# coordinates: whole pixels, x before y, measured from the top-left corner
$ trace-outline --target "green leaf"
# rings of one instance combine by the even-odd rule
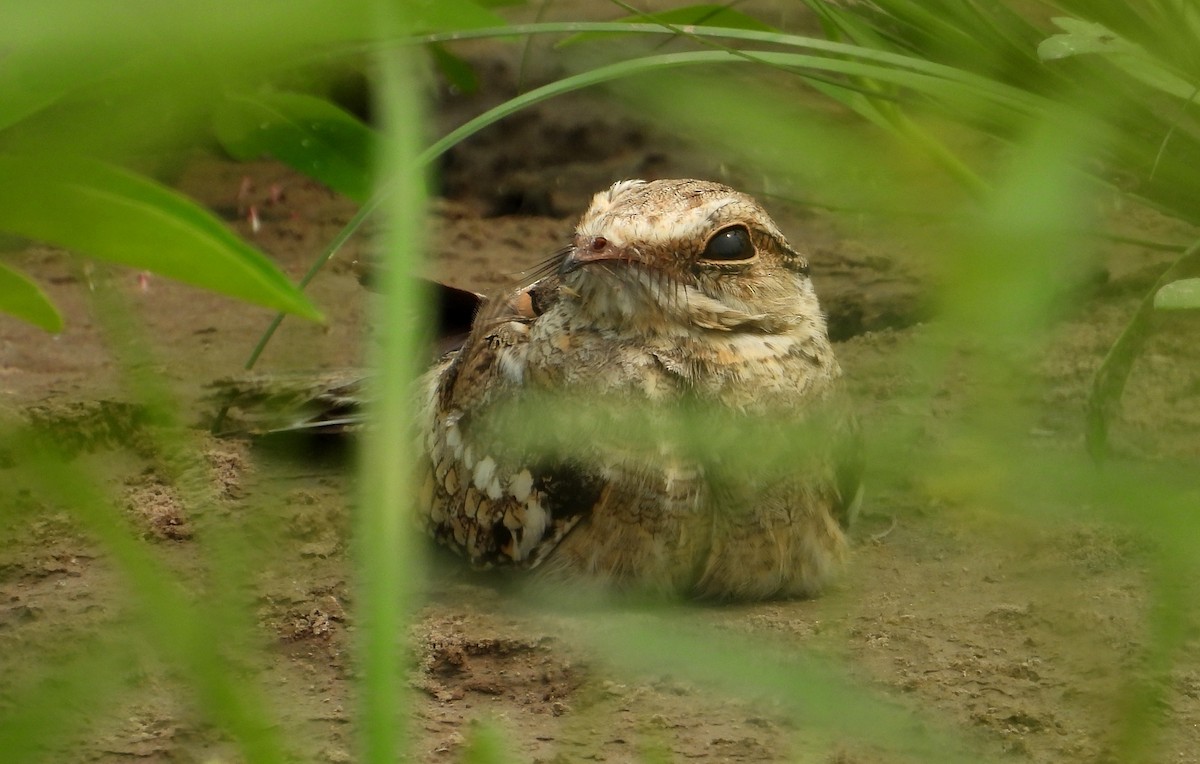
[[[1167,283],[1156,292],[1154,299],[1154,308],[1161,310],[1179,310],[1200,309],[1200,278],[1186,278]]]
[[[1103,25],[1067,17],[1057,17],[1051,20],[1065,33],[1052,35],[1041,42],[1038,47],[1038,57],[1044,61],[1057,60],[1073,56],[1087,54],[1104,54],[1125,51],[1130,44]]]
[[[427,48],[439,70],[450,84],[462,93],[468,94],[476,92],[479,86],[479,81],[473,67],[463,59],[451,53],[441,43],[430,43]]]
[[[1052,21],[1066,33],[1054,35],[1044,40],[1038,47],[1038,56],[1044,61],[1052,61],[1078,55],[1091,54],[1101,55],[1136,79],[1149,86],[1181,99],[1189,100],[1197,96],[1197,87],[1170,70],[1144,48],[1122,37],[1101,24],[1060,17]]]
[[[60,332],[63,327],[62,317],[49,299],[36,284],[21,273],[0,264],[0,310],[24,320],[50,332]]]
[[[82,157],[73,157],[0,154],[0,229],[57,245],[102,260],[149,271],[261,305],[320,321],[321,314],[272,262],[228,229],[220,220],[178,193],[145,178],[113,166]]]
[[[350,114],[326,100],[305,94],[288,92],[230,95],[214,115],[214,132],[218,141],[233,158],[244,161],[268,155],[360,203],[369,198],[373,183],[374,157],[379,138],[376,133]]]

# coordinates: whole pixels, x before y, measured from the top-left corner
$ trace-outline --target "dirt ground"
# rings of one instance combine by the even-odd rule
[[[1098,523],[1031,524],[911,486],[870,495],[847,572],[831,593],[812,601],[678,608],[671,615],[683,629],[714,629],[739,643],[834,656],[860,684],[966,736],[979,751],[1017,762],[1112,762],[1112,734],[1127,683],[1143,661],[1148,590],[1146,548],[1132,533]],[[77,467],[100,475],[131,523],[168,565],[199,585],[213,576],[210,541],[232,529],[262,554],[244,581],[266,649],[263,663],[247,669],[259,677],[298,761],[353,761],[354,589],[349,559],[352,467],[343,452],[282,456],[248,441],[211,439],[197,428],[212,503],[200,511],[143,450],[121,447],[142,428],[89,298],[91,280],[111,279],[136,308],[153,372],[178,394],[186,420],[199,426],[212,409],[203,399],[206,381],[236,373],[271,314],[155,277],[88,267],[56,250],[35,245],[14,256],[67,314],[67,330],[56,337],[0,317],[0,413],[42,419],[78,448]],[[420,663],[411,672],[415,761],[458,761],[477,722],[493,722],[517,761],[780,761],[875,762],[913,759],[879,751],[850,734],[817,739],[798,715],[766,700],[735,696],[681,675],[619,672],[587,648],[574,613],[530,610],[512,591],[438,560],[418,621],[408,638]],[[714,158],[683,147],[586,98],[571,98],[516,116],[451,153],[434,200],[431,274],[465,288],[494,290],[559,246],[592,193],[624,177],[710,177],[757,190]],[[0,678],[63,659],[82,640],[126,618],[124,584],[101,549],[59,508],[41,505],[20,490],[12,456],[0,464],[3,498],[23,510],[0,516]],[[794,243],[806,251],[864,419],[904,404],[913,374],[907,348],[930,332],[929,285],[911,258],[823,214],[768,204]],[[199,154],[177,182],[298,277],[354,209],[314,183],[270,162],[241,165]],[[1034,370],[1045,425],[1029,435],[1031,449],[1080,449],[1083,397],[1091,374],[1166,258],[1133,246],[1107,245],[1108,279],[1057,325]],[[50,761],[236,761],[232,748],[205,725],[166,667],[134,671],[123,699],[63,742]],[[1186,461],[1200,456],[1200,369],[1192,321],[1165,325],[1132,378],[1117,436],[1127,458]],[[288,319],[258,366],[269,371],[342,368],[360,362],[370,301],[353,264],[370,246],[356,240],[309,290],[330,320],[323,327]],[[1200,642],[1191,634],[1157,712],[1166,730],[1161,761],[1200,762]],[[1154,238],[1185,235],[1155,218],[1122,218],[1122,229]],[[971,381],[951,378],[939,390],[935,420],[970,394]],[[446,98],[438,116],[440,129],[479,109],[479,100]],[[250,232],[243,208],[252,201],[260,212],[261,230]],[[512,75],[502,62],[484,62],[490,76]],[[0,710],[11,701],[0,679]]]

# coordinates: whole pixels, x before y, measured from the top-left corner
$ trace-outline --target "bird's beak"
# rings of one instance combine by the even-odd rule
[[[559,270],[559,275],[564,276],[576,270],[589,263],[600,261],[618,259],[613,253],[596,253],[588,251],[581,251],[575,248],[569,252],[560,265]]]
[[[598,246],[592,241],[577,241],[576,245],[570,249],[560,265],[558,273],[560,277],[568,274],[590,263],[604,261],[630,261],[629,255],[624,249],[618,248],[609,243]]]

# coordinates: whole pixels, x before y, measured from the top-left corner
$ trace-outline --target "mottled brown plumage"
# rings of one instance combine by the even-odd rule
[[[621,588],[740,600],[816,594],[846,553],[845,530],[857,501],[858,475],[852,421],[840,413],[839,369],[803,256],[791,247],[758,202],[725,186],[697,180],[622,181],[596,196],[550,275],[484,307],[464,344],[427,374],[423,386],[419,512],[432,535],[479,566],[507,565],[530,568],[558,577],[587,576]],[[725,428],[744,420],[751,433],[764,421],[806,441],[798,450],[793,469],[758,472],[727,466],[720,456],[702,457],[668,430],[655,431],[656,412],[668,413],[683,405]],[[512,407],[545,394],[561,394],[596,415],[596,427],[580,426],[581,443],[559,456],[523,445],[539,433],[538,417],[512,413]],[[603,428],[605,401],[646,406],[645,426],[624,436]]]

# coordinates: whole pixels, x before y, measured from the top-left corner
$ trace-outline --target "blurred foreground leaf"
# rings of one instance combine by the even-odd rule
[[[377,134],[353,116],[325,99],[295,92],[270,92],[252,95],[242,94],[231,95],[214,115],[214,134],[225,150],[235,159],[245,161],[270,156],[357,202],[363,202],[369,197],[373,178],[373,159],[378,141]]]
[[[479,722],[472,727],[460,760],[465,764],[505,764],[516,760],[509,753],[514,749],[510,741],[506,740],[499,730],[494,724]]]
[[[35,283],[19,272],[0,265],[0,310],[29,322],[47,331],[60,332],[64,324],[61,315],[49,299]]]
[[[752,643],[723,634],[680,627],[669,618],[654,615],[640,616],[608,612],[590,622],[584,642],[615,668],[634,675],[658,675],[668,671],[736,696],[768,698],[788,709],[805,730],[831,748],[847,740],[908,754],[918,761],[952,763],[989,761],[977,741],[912,712],[899,703],[866,688],[829,656],[789,646],[774,648],[764,640]]]
[[[8,761],[34,762],[50,760],[47,743],[61,744],[96,722],[96,715],[80,713],[80,709],[109,709],[117,707],[118,689],[136,662],[136,640],[123,633],[120,638],[80,637],[71,654],[57,656],[53,666],[40,670],[31,670],[24,676],[6,676],[6,699],[19,698],[19,703],[6,705],[4,714],[0,716],[0,747]]]
[[[44,57],[44,51],[16,47],[6,49],[4,58],[5,76],[0,82],[0,130],[4,130],[72,96],[77,96],[105,78],[113,76],[119,65],[95,53],[78,52],[70,56]]]
[[[355,513],[355,608],[358,717],[355,724],[360,747],[358,761],[379,763],[399,761],[410,739],[410,710],[405,648],[398,646],[398,635],[406,634],[417,605],[417,588],[424,570],[417,536],[405,521],[418,491],[413,471],[395,466],[417,463],[409,435],[416,423],[414,418],[415,381],[424,370],[425,298],[420,285],[408,275],[420,272],[426,225],[422,167],[417,158],[424,115],[418,71],[407,51],[377,56],[375,63],[381,76],[376,92],[386,138],[379,153],[380,175],[394,179],[393,193],[382,211],[386,217],[379,301],[375,303],[374,324],[379,330],[370,355],[372,371],[369,418],[379,426],[366,429],[359,455],[359,501]]]
[[[319,321],[321,314],[264,255],[241,240],[218,219],[181,195],[143,177],[104,163],[81,157],[0,155],[0,229],[63,247],[105,261],[153,272],[250,302]],[[0,304],[10,299],[7,292],[0,292]]]

